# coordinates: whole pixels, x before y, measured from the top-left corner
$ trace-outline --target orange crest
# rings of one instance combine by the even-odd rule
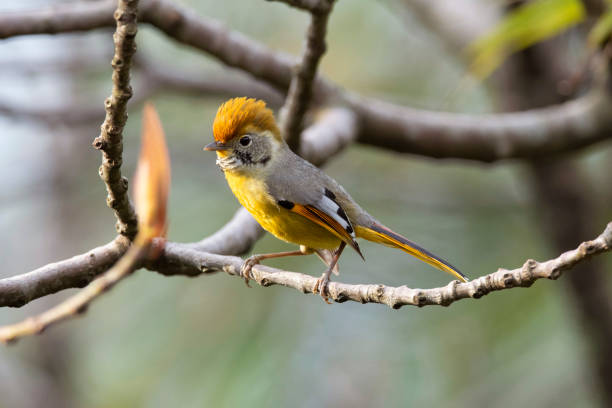
[[[251,131],[260,131],[269,130],[278,138],[280,138],[280,132],[276,124],[273,113],[266,105],[264,101],[243,97],[239,97],[228,100],[219,107],[213,125],[213,131],[214,137],[217,142],[224,143],[238,136]]]

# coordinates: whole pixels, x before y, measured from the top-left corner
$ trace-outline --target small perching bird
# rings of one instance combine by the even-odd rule
[[[254,255],[246,260],[241,269],[241,275],[248,284],[252,267],[265,259],[315,253],[325,262],[328,268],[317,282],[313,291],[320,294],[327,301],[326,290],[331,272],[337,272],[337,262],[347,243],[363,258],[356,238],[361,238],[388,246],[398,248],[431,265],[452,275],[464,283],[468,280],[457,268],[381,224],[360,207],[339,184],[313,165],[292,152],[283,139],[272,112],[263,101],[241,97],[228,100],[218,109],[213,125],[214,141],[203,149],[217,152],[217,163],[223,171],[232,191],[239,201],[267,231],[282,240],[300,245],[300,249],[296,251]]]

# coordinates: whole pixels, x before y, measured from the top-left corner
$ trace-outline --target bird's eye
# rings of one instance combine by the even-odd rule
[[[251,139],[250,136],[242,136],[239,141],[242,146],[247,146],[251,143]]]

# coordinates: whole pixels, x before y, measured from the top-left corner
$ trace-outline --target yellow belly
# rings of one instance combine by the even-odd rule
[[[333,249],[338,247],[341,242],[339,238],[327,230],[304,217],[279,206],[274,198],[269,194],[263,181],[231,172],[226,172],[226,178],[232,191],[239,201],[253,216],[263,228],[281,240],[315,249]]]

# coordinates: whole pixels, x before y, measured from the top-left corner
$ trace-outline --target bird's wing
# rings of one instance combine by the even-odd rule
[[[299,158],[300,162],[294,162],[289,166],[285,166],[282,170],[272,172],[266,181],[270,193],[281,207],[298,214],[306,218],[329,231],[352,247],[363,258],[361,251],[357,242],[354,228],[345,210],[339,202],[336,195],[331,189],[336,183],[329,184],[330,178],[324,175],[320,170]]]
[[[363,258],[363,255],[356,240],[355,231],[342,207],[332,198],[333,194],[330,190],[324,188],[324,193],[316,203],[312,204],[304,204],[285,199],[277,199],[277,203],[282,207],[306,218],[329,231],[348,244]]]

